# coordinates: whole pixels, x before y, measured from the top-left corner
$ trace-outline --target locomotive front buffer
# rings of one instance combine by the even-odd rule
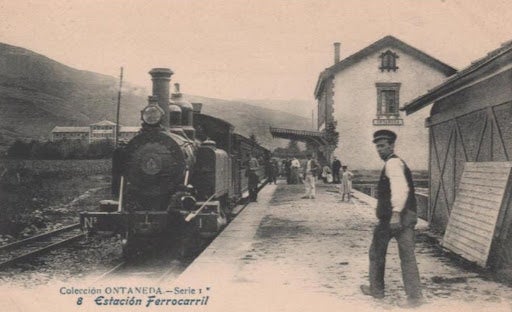
[[[131,235],[146,236],[160,235],[162,233],[178,233],[185,227],[194,229],[201,237],[208,238],[215,236],[227,223],[227,219],[220,206],[220,201],[196,202],[193,210],[174,209],[170,209],[166,211],[135,211],[117,210],[118,202],[111,200],[104,200],[100,202],[100,211],[88,212],[80,212],[80,222],[82,230],[89,234],[104,232],[119,234],[131,233]]]

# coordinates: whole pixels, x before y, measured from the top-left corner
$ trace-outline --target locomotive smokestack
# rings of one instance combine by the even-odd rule
[[[157,106],[158,104],[158,97],[154,96],[148,96],[148,103],[149,105],[153,105]]]
[[[340,42],[335,42],[334,45],[334,64],[337,64],[340,60]]]
[[[169,128],[169,87],[172,73],[174,72],[168,68],[153,68],[149,73],[152,78],[152,95],[158,98],[158,104],[165,113],[162,121],[162,125],[166,128]]]

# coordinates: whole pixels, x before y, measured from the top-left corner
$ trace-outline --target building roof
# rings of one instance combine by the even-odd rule
[[[405,110],[407,114],[411,114],[436,101],[450,94],[459,88],[470,85],[476,82],[484,76],[501,69],[506,65],[512,64],[512,40],[503,44],[497,49],[490,52],[485,56],[473,62],[467,67],[447,79],[442,83],[427,92],[426,94],[422,95],[406,104],[401,110]]]
[[[119,132],[136,132],[140,131],[141,127],[139,126],[120,126],[120,128]]]
[[[363,49],[351,55],[326,69],[320,73],[314,93],[315,98],[319,98],[322,91],[323,85],[326,80],[334,76],[338,72],[362,60],[368,56],[385,48],[391,46],[399,49],[441,72],[447,76],[453,75],[458,70],[427,54],[392,36],[388,35]]]
[[[57,126],[53,128],[51,132],[54,133],[85,133],[83,132],[89,133],[90,129],[89,127],[65,127]]]
[[[53,128],[51,132],[54,133],[79,133],[77,132],[84,133],[89,133],[90,129],[90,126],[82,127],[67,127],[57,126]],[[140,131],[141,127],[139,126],[120,126],[120,133],[125,132],[129,132],[131,133]]]
[[[90,125],[93,126],[114,126],[117,124],[108,120],[103,120],[101,121]]]
[[[323,132],[302,130],[279,128],[270,127],[270,131],[273,137],[275,137],[312,143],[318,145],[326,145],[328,144],[325,138],[325,134]]]

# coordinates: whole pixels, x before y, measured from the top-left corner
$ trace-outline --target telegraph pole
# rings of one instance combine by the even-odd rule
[[[115,144],[116,149],[118,145],[118,139],[120,127],[119,126],[120,105],[121,99],[121,95],[123,76],[123,67],[121,67],[120,70],[119,88],[118,93],[117,103],[116,120]]]

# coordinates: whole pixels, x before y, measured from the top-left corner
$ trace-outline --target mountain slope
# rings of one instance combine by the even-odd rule
[[[117,80],[113,77],[86,71],[77,70],[25,49],[0,43],[0,144],[4,145],[16,138],[29,139],[44,139],[48,137],[51,130],[55,125],[67,125],[84,126],[102,119],[113,119],[114,115],[117,91]],[[128,86],[123,98],[127,105],[127,110],[120,121],[132,123],[136,122],[136,118],[129,117],[138,114],[138,109],[134,109],[135,105],[139,106],[141,102],[145,102],[144,98],[136,94],[137,88]]]
[[[8,144],[17,138],[28,140],[33,139],[47,139],[53,126],[85,126],[104,119],[114,120],[118,88],[117,78],[92,72],[74,69],[50,59],[44,56],[22,48],[0,43],[0,149],[5,149]],[[187,97],[190,102],[203,102],[203,112],[228,121],[236,127],[236,132],[248,136],[254,133],[259,141],[269,148],[283,145],[283,143],[272,139],[268,130],[268,126],[298,128],[303,128],[308,122],[307,118],[251,105],[238,101],[228,101],[191,95]],[[126,125],[139,125],[140,111],[147,102],[147,93],[142,88],[124,83],[123,89],[120,123]]]
[[[276,110],[282,112],[286,112],[290,114],[296,115],[307,118],[307,119],[311,119],[312,110],[316,109],[316,105],[314,102],[296,99],[288,100],[262,99],[237,99],[236,102],[240,102],[264,108]]]
[[[226,120],[235,126],[235,132],[248,137],[253,133],[256,137],[257,141],[268,148],[273,148],[287,144],[287,141],[273,139],[269,131],[270,126],[275,127],[311,130],[310,127],[311,122],[306,118],[277,110],[268,109],[248,104],[244,102],[222,100],[190,95],[186,95],[187,100],[191,102],[199,102],[203,103],[202,113],[211,115]]]

